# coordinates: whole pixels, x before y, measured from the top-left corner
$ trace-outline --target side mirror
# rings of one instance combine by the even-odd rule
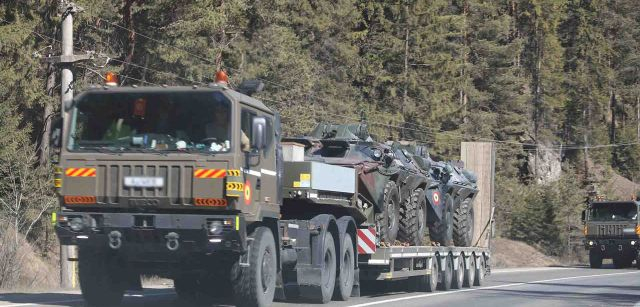
[[[252,149],[263,150],[266,145],[266,119],[263,117],[254,117],[252,123],[252,134],[251,145]]]
[[[586,210],[582,210],[581,217],[581,221],[584,222],[585,222],[586,218]]]
[[[58,148],[59,150],[62,145],[62,136],[63,122],[62,117],[56,116],[58,117],[53,118],[51,123],[50,138],[49,137],[51,147],[57,150]]]

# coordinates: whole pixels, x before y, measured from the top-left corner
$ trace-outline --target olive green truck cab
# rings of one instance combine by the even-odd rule
[[[582,218],[584,223],[585,249],[589,251],[590,268],[600,268],[604,259],[612,259],[615,267],[620,268],[630,267],[635,260],[639,269],[640,267],[640,223],[638,217],[640,206],[640,202],[636,201],[597,201],[589,204],[587,209],[582,214]]]
[[[434,291],[437,283],[444,288],[479,285],[489,269],[489,252],[487,248],[422,246],[408,247],[381,247],[375,228],[362,217],[356,173],[352,168],[311,161],[285,159],[282,148],[279,115],[251,96],[263,85],[249,82],[234,90],[222,82],[203,87],[95,87],[84,91],[63,107],[62,133],[56,182],[61,208],[53,217],[61,244],[77,251],[78,275],[84,300],[91,306],[113,306],[119,304],[126,290],[141,289],[141,275],[152,275],[173,279],[177,297],[189,303],[203,304],[230,295],[238,306],[267,306],[276,298],[281,300],[293,298],[325,303],[333,299],[343,300],[359,295],[361,281],[411,279],[422,291]]]

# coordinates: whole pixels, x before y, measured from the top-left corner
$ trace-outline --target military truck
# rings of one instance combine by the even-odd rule
[[[225,74],[218,74],[216,83],[203,87],[96,87],[88,89],[63,106],[62,135],[56,184],[62,209],[52,216],[61,245],[77,248],[77,255],[68,259],[78,261],[80,287],[84,298],[90,306],[115,306],[121,301],[125,290],[141,288],[140,275],[149,274],[173,279],[177,296],[186,302],[200,304],[230,294],[238,306],[267,306],[275,299],[299,298],[324,303],[332,299],[344,300],[359,294],[362,281],[410,279],[414,289],[422,291],[479,285],[489,270],[489,250],[481,248],[381,246],[379,235],[363,208],[370,205],[360,194],[386,195],[375,187],[360,187],[356,168],[303,159],[284,158],[278,114],[250,95],[263,87],[259,82],[245,82],[236,90],[229,88]],[[371,155],[391,159],[390,153],[371,148]],[[362,171],[371,171],[369,164],[364,164]]]
[[[589,260],[591,268],[600,268],[604,259],[612,259],[614,267],[619,268],[631,267],[633,261],[636,260],[636,266],[640,269],[640,223],[638,217],[640,206],[640,202],[636,201],[595,201],[588,204],[587,209],[582,212],[582,219],[584,223],[585,249],[589,251]]]

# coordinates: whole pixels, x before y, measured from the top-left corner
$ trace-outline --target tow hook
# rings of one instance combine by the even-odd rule
[[[176,251],[179,247],[179,236],[178,234],[174,232],[171,232],[165,236],[165,239],[167,239],[166,247],[171,251]]]
[[[109,242],[108,244],[110,248],[116,250],[120,248],[122,244],[122,238],[121,240],[122,234],[118,231],[114,231],[116,230],[112,231],[108,234]]]

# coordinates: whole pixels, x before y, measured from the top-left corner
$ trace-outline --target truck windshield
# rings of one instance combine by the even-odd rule
[[[592,204],[590,220],[595,221],[632,221],[637,220],[638,216],[637,205],[634,203],[596,203]]]
[[[175,92],[142,92],[120,93],[99,92],[86,94],[76,102],[71,122],[68,146],[69,150],[103,150],[144,152],[149,151],[187,151],[210,152],[226,152],[230,150],[230,102],[221,92],[203,92],[177,91]]]

